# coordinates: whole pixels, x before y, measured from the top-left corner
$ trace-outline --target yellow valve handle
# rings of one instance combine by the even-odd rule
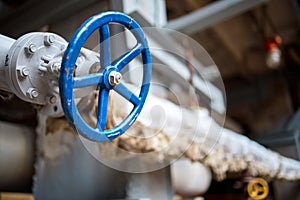
[[[262,200],[266,198],[268,196],[269,192],[269,188],[268,184],[264,179],[260,178],[254,178],[248,183],[247,188],[248,195],[255,200]]]

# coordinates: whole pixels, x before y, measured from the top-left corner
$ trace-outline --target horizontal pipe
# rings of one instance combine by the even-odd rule
[[[9,50],[16,40],[0,34],[0,90],[2,90],[10,92],[9,85],[6,83],[8,82],[6,78],[5,70],[8,59],[7,57],[8,53]]]
[[[208,167],[213,171],[215,179],[220,180],[224,180],[230,174],[240,175],[245,174],[256,177],[263,177],[274,180],[300,181],[300,162],[296,160],[282,156],[279,154],[268,149],[243,135],[234,132],[228,129],[224,128],[211,117],[209,110],[201,108],[197,109],[188,109],[175,104],[173,102],[148,94],[146,102],[144,106],[143,111],[137,119],[137,125],[133,125],[129,136],[124,135],[118,138],[118,142],[121,148],[126,150],[129,156],[133,156],[132,152],[141,152],[144,160],[146,153],[157,153],[157,162],[161,163],[166,160],[172,160],[181,157],[185,157],[193,161],[198,161]],[[127,112],[131,110],[130,104],[116,95],[112,96],[113,102],[112,107],[114,108],[110,116],[116,117],[113,119],[108,119],[109,122],[127,115]],[[107,149],[106,155],[116,155],[116,148]],[[119,159],[124,159],[125,155],[120,155]],[[159,132],[160,136],[154,137],[153,136]],[[299,135],[296,135],[295,139],[299,140]],[[152,163],[154,156],[151,156]],[[142,141],[144,145],[140,145]]]
[[[267,0],[222,0],[208,5],[195,11],[183,16],[173,20],[169,21],[166,27],[170,29],[177,30],[186,34],[191,34],[209,27],[217,23],[244,12],[253,8],[254,7],[267,2]]]

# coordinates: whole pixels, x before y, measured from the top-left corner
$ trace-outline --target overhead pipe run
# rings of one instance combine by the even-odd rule
[[[229,18],[247,11],[259,5],[267,2],[269,0],[221,0],[223,1],[218,1],[188,14],[173,20],[170,20],[166,27],[167,28],[179,31],[186,34],[191,34],[209,27],[217,23]]]

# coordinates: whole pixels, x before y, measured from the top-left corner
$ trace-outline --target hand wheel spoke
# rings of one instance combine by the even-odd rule
[[[115,91],[129,101],[136,106],[139,105],[141,100],[132,92],[123,84],[121,83],[117,85],[114,88]]]
[[[110,25],[106,24],[99,28],[100,36],[100,65],[106,67],[110,65],[110,35],[109,26]]]
[[[129,63],[141,53],[143,49],[143,45],[139,43],[135,46],[135,47],[128,52],[124,54],[116,60],[114,61],[112,65],[118,68],[119,72],[120,71]]]
[[[106,127],[106,122],[108,106],[108,102],[109,90],[108,90],[105,88],[101,88],[99,93],[98,106],[98,112],[97,117],[98,121],[97,123],[97,127],[100,131],[104,131],[105,125]]]
[[[81,88],[90,86],[100,84],[98,83],[102,83],[103,79],[103,74],[101,73],[93,73],[95,74],[91,74],[84,76],[82,76],[74,77],[74,88]]]

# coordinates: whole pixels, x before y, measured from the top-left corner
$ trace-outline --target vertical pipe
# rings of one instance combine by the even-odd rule
[[[9,87],[7,83],[5,72],[5,68],[8,66],[5,66],[7,59],[7,55],[9,50],[16,40],[5,36],[0,34],[0,88],[1,90],[10,91]]]
[[[0,191],[13,192],[25,192],[30,191],[31,186],[32,182],[33,170],[34,157],[35,141],[35,137],[34,130],[17,124],[13,124],[0,121]]]
[[[300,161],[300,134],[298,130],[294,135],[295,143],[296,147],[297,155],[298,160]]]

